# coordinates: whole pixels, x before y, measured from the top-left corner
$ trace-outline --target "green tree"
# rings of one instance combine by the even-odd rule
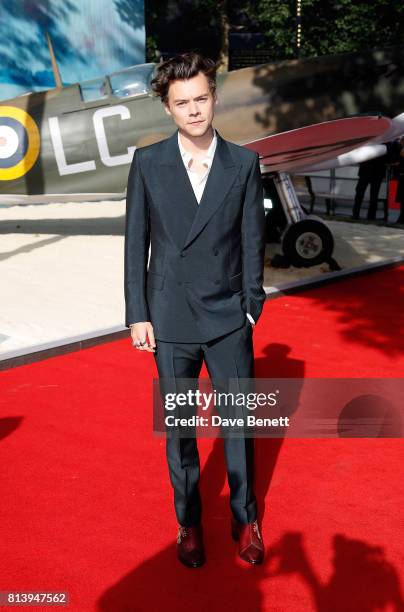
[[[300,56],[314,56],[357,51],[395,44],[402,44],[404,40],[404,3],[400,0],[373,0],[365,2],[358,2],[354,0],[301,0],[301,16],[302,34]],[[295,58],[298,53],[296,46],[297,21],[296,16],[296,0],[259,0],[256,6],[258,20],[274,59]]]
[[[358,51],[396,44],[404,44],[404,4],[402,0],[370,0],[366,1],[348,0],[301,0],[301,46],[298,51],[296,44],[297,24],[297,0],[167,0],[146,0],[145,5],[148,61],[158,61],[158,50],[174,52],[196,48],[219,62],[222,68],[226,68],[228,52],[228,31],[262,32],[266,38],[263,46],[269,49],[272,61],[304,56],[314,56]]]

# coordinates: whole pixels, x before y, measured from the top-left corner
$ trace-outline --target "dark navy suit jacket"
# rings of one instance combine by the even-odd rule
[[[258,154],[222,138],[217,130],[217,145],[200,203],[198,204],[178,147],[178,129],[172,136],[159,142],[136,149],[129,173],[126,208],[124,282],[125,304],[125,325],[145,321],[151,321],[156,339],[173,342],[206,342],[245,325],[247,312],[258,322],[266,296],[263,285],[265,242],[265,220],[263,193]],[[150,244],[151,248],[149,267],[148,260]]]

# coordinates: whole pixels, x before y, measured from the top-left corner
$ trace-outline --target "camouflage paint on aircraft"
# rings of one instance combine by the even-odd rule
[[[111,194],[124,192],[130,163],[135,148],[159,141],[173,133],[175,126],[165,112],[159,99],[154,98],[150,90],[150,81],[156,64],[142,64],[99,79],[45,92],[36,92],[7,101],[0,109],[0,197],[42,194]],[[289,61],[252,67],[217,75],[219,103],[216,107],[214,124],[223,137],[240,144],[247,144],[258,139],[309,125],[359,114],[379,113],[392,117],[404,110],[404,46],[377,49],[372,53],[357,53]]]

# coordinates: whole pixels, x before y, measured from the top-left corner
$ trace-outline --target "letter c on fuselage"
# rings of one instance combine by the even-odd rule
[[[130,119],[130,112],[128,108],[122,105],[117,105],[117,106],[101,108],[96,110],[93,116],[93,120],[94,128],[101,160],[105,166],[111,167],[131,163],[136,146],[128,147],[126,153],[112,156],[109,151],[104,124],[104,118],[116,115],[120,115],[121,119],[124,120]]]

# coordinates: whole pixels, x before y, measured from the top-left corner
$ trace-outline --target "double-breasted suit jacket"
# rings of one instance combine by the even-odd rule
[[[171,136],[164,140],[135,150],[128,181],[125,236],[124,287],[126,309],[125,325],[147,320],[152,323],[156,339],[172,342],[207,342],[245,325],[247,311],[258,322],[266,296],[263,286],[263,278],[265,243],[265,216],[258,154],[222,138],[216,129],[218,141],[201,200],[198,204],[178,147],[178,130]]]

